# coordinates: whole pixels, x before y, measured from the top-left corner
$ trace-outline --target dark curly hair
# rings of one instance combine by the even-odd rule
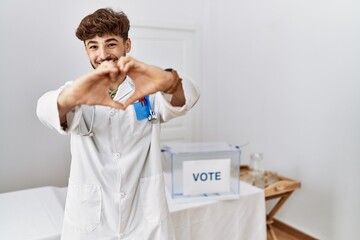
[[[116,12],[109,8],[103,8],[97,10],[93,13],[83,18],[78,27],[76,33],[77,38],[83,41],[90,39],[96,36],[102,36],[107,34],[111,34],[119,36],[123,38],[123,40],[128,40],[128,32],[130,28],[130,23],[126,15],[122,11]]]

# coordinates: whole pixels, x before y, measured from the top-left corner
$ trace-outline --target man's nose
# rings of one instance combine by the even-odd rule
[[[105,61],[109,56],[109,54],[106,49],[107,48],[101,47],[99,49],[99,58],[103,61]]]

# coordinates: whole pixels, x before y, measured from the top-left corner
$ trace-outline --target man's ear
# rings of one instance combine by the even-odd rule
[[[126,41],[125,39],[125,49],[126,53],[129,53],[131,49],[131,40],[129,37]]]

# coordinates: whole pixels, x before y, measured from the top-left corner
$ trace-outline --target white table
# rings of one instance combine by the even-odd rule
[[[209,240],[266,240],[265,201],[264,192],[260,189],[254,187],[244,182],[240,182],[240,199],[234,200],[216,201],[196,203],[172,203],[170,199],[168,202],[177,240],[200,240],[204,239]]]
[[[263,191],[245,183],[241,182],[240,189],[240,199],[236,200],[199,202],[195,203],[172,203],[171,199],[168,202],[171,216],[175,230],[177,240],[200,240],[204,239],[211,240],[235,240],[239,239],[250,240],[266,240],[265,205],[264,195]],[[56,240],[60,239],[61,228],[63,217],[66,193],[66,188],[47,187],[26,190],[0,194],[0,240]]]

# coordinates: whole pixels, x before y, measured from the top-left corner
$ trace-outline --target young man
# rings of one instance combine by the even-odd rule
[[[71,133],[71,150],[72,158],[62,235],[63,240],[74,239],[99,240],[132,239],[136,240],[147,239],[173,239],[174,235],[171,227],[164,189],[164,183],[161,166],[159,137],[160,133],[160,123],[182,115],[189,111],[199,98],[199,91],[190,81],[180,78],[175,70],[161,68],[146,64],[127,56],[131,48],[131,42],[128,37],[129,21],[124,12],[116,12],[110,9],[99,9],[82,20],[75,34],[83,42],[91,64],[95,70],[56,90],[45,93],[38,101],[37,114],[41,122],[63,134]]]

